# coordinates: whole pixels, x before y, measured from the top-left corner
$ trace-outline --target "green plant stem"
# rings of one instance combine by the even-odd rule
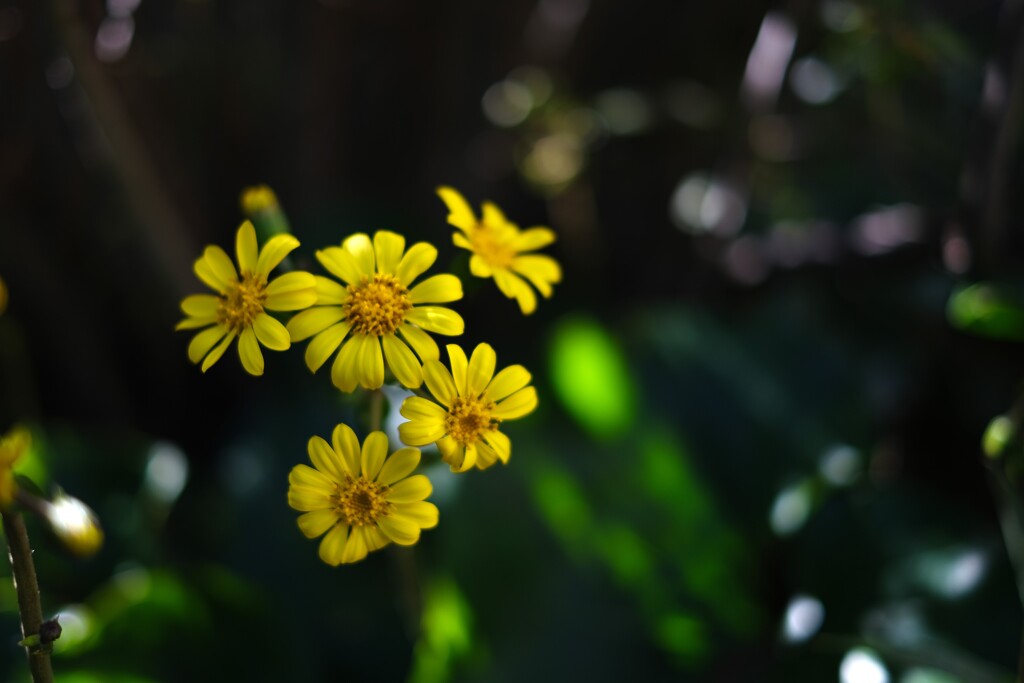
[[[43,622],[40,595],[29,539],[22,515],[16,512],[4,512],[0,515],[5,536],[8,546],[22,627],[23,638],[38,635]],[[48,650],[26,647],[29,667],[34,683],[52,683],[54,679]]]
[[[370,392],[369,403],[369,414],[368,418],[369,424],[370,431],[377,431],[382,429],[383,407],[383,401],[384,397],[382,389],[378,388]]]

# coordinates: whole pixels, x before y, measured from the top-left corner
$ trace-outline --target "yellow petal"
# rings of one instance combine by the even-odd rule
[[[417,421],[424,421],[438,424],[443,426],[447,414],[446,410],[434,402],[422,397],[416,396],[410,396],[403,401],[400,410],[400,414],[410,420]]]
[[[537,407],[537,395],[534,387],[530,386],[516,392],[498,404],[492,414],[496,417],[504,420],[521,418],[531,412]]]
[[[473,468],[477,461],[477,448],[475,444],[466,444],[461,465],[453,462],[449,463],[451,471],[457,473],[465,472]]]
[[[479,441],[476,443],[477,457],[475,465],[478,470],[485,470],[498,462],[498,456],[494,449],[485,442]]]
[[[475,397],[480,395],[491,381],[496,364],[496,355],[490,344],[482,343],[477,345],[469,362],[466,383],[466,391],[465,395]]]
[[[175,331],[195,329],[215,324],[217,321],[217,317],[207,317],[203,318],[186,318],[175,325]]]
[[[357,335],[356,339],[358,344],[357,351],[358,355],[356,361],[357,369],[360,374],[360,385],[367,389],[376,389],[383,385],[384,379],[384,361],[380,342],[376,336],[362,335]]]
[[[307,367],[314,373],[322,366],[327,359],[338,347],[348,333],[350,327],[349,323],[342,322],[336,324],[317,334],[307,347],[304,356]]]
[[[249,274],[254,272],[257,264],[258,256],[258,248],[256,235],[254,227],[250,221],[247,220],[242,223],[237,232],[236,237],[236,254],[239,268],[243,274]]]
[[[256,336],[252,326],[247,326],[242,332],[239,338],[238,351],[244,369],[250,374],[256,376],[262,375],[264,371],[264,360],[258,344]]]
[[[345,239],[342,245],[343,249],[352,254],[362,273],[372,276],[375,271],[375,257],[372,243],[368,235],[364,233],[356,233]]]
[[[410,519],[390,515],[379,519],[378,518],[377,523],[382,532],[397,544],[407,546],[415,544],[419,540],[420,532],[420,528]]]
[[[307,452],[315,468],[337,482],[342,483],[345,479],[346,469],[341,457],[325,440],[318,436],[312,436],[307,443]]]
[[[461,335],[464,331],[465,326],[462,317],[454,311],[445,307],[433,306],[419,306],[413,308],[406,316],[407,321],[416,325],[429,332],[451,336]]]
[[[358,476],[360,472],[360,444],[354,431],[347,424],[339,423],[332,432],[332,445],[335,451],[340,454],[341,459],[346,471],[354,476]]]
[[[453,472],[459,470],[464,462],[466,453],[465,446],[455,441],[448,436],[437,443],[442,455],[442,460],[449,465]]]
[[[432,486],[428,478],[421,474],[409,477],[398,482],[391,486],[386,496],[389,501],[396,504],[403,503],[409,503],[423,500],[431,494],[432,490]]]
[[[438,361],[427,361],[423,366],[424,379],[432,395],[445,407],[450,407],[454,399],[458,394],[455,383],[450,372]]]
[[[196,318],[207,318],[216,317],[221,301],[219,297],[207,294],[190,295],[181,301],[181,311],[188,316]]]
[[[315,256],[324,268],[347,284],[357,284],[364,278],[369,278],[373,273],[362,271],[359,264],[351,253],[341,247],[329,247],[316,252]]]
[[[409,519],[421,529],[429,529],[437,526],[439,518],[438,508],[432,503],[424,501],[415,502],[397,505],[394,514],[395,518]]]
[[[512,264],[512,270],[525,277],[536,287],[545,298],[549,298],[552,294],[551,284],[561,282],[561,268],[553,258],[543,255],[528,255],[517,257]]]
[[[555,232],[546,227],[542,227],[538,226],[529,228],[518,234],[512,241],[512,247],[518,252],[532,251],[543,247],[554,242],[556,238]]]
[[[445,303],[459,300],[464,296],[461,282],[458,277],[448,274],[439,274],[426,279],[411,289],[410,294],[411,301],[415,304],[430,303]]]
[[[205,357],[216,344],[228,334],[228,330],[220,325],[203,331],[192,338],[188,347],[188,357],[192,363],[197,364]]]
[[[337,523],[324,537],[320,544],[318,553],[321,560],[331,566],[337,566],[346,561],[346,558],[349,553],[349,526],[343,523]]]
[[[266,292],[269,298],[279,294],[303,291],[311,291],[315,294],[316,286],[316,280],[314,276],[308,272],[298,271],[283,274],[270,281],[266,288]]]
[[[516,299],[523,314],[526,315],[533,313],[536,308],[536,297],[529,285],[520,277],[506,270],[500,270],[494,272],[494,279],[499,288],[507,297]]]
[[[289,506],[296,510],[305,512],[326,509],[333,509],[334,505],[331,499],[331,492],[320,488],[293,485],[288,488],[288,502]]]
[[[375,233],[373,240],[377,271],[381,273],[395,273],[402,256],[405,245],[405,237],[390,231],[382,230]]]
[[[484,439],[494,451],[499,459],[504,463],[507,463],[511,454],[511,442],[508,436],[498,430],[494,430],[484,434]]]
[[[377,526],[368,526],[363,529],[369,553],[387,546],[391,541]]]
[[[446,347],[450,360],[451,372],[458,395],[466,395],[466,381],[468,370],[468,361],[464,351],[458,344],[448,344]]]
[[[396,450],[386,461],[377,476],[376,482],[385,485],[390,485],[404,478],[413,472],[419,464],[421,456],[419,449],[406,447]]]
[[[362,337],[358,335],[349,338],[342,346],[332,366],[331,375],[333,384],[344,392],[351,393],[359,383],[360,370],[358,364],[359,339]]]
[[[452,236],[453,245],[470,251],[474,251],[473,245],[465,235],[463,232],[454,232]]]
[[[474,227],[477,223],[476,217],[465,198],[457,191],[453,188],[446,186],[442,186],[437,188],[436,192],[448,208],[449,212],[447,219],[450,224],[464,230],[468,230]]]
[[[328,500],[335,490],[335,482],[325,474],[304,464],[300,464],[293,467],[289,473],[288,481],[290,486],[296,488],[302,488],[320,491],[326,500]],[[330,507],[329,504],[321,507]]]
[[[338,513],[333,509],[320,509],[308,512],[298,517],[297,522],[302,533],[308,538],[312,539],[321,535],[333,526],[339,520]]]
[[[442,438],[446,432],[446,428],[443,422],[428,420],[423,421],[416,421],[406,422],[399,425],[399,437],[402,442],[410,446],[425,446],[435,442]]]
[[[387,363],[395,377],[403,385],[410,388],[417,388],[422,385],[422,370],[419,361],[408,346],[394,335],[385,335],[380,338]]]
[[[235,332],[230,332],[205,358],[201,366],[201,371],[204,373],[215,363],[219,360],[235,337]]]
[[[317,303],[324,305],[339,305],[344,303],[349,297],[347,289],[342,285],[336,281],[322,276],[315,275],[317,299]]]
[[[259,254],[256,267],[256,272],[265,277],[292,251],[299,246],[299,242],[294,236],[287,234],[278,234],[266,242]]]
[[[287,350],[290,346],[290,339],[289,332],[283,324],[274,318],[265,313],[261,313],[254,319],[252,329],[254,330],[256,337],[263,346],[271,350],[280,351]]]
[[[238,282],[238,275],[231,260],[224,250],[215,245],[211,245],[205,248],[203,257],[210,269],[218,280],[224,284]]]
[[[290,319],[287,325],[287,331],[292,342],[299,342],[323,331],[344,318],[344,309],[339,306],[317,306],[296,314]]]
[[[317,294],[315,289],[304,289],[295,291],[278,293],[267,297],[263,307],[268,310],[277,311],[288,311],[301,310],[309,307],[317,303]]]
[[[521,365],[515,365],[504,368],[497,373],[484,392],[484,399],[488,401],[498,401],[527,385],[531,379],[530,373]]]
[[[395,273],[399,280],[404,286],[409,287],[414,280],[434,263],[437,257],[437,249],[426,242],[420,242],[413,245],[402,258]]]
[[[404,323],[397,329],[402,337],[415,352],[419,357],[422,362],[439,359],[439,350],[437,344],[429,334],[419,328],[408,324]]]
[[[486,200],[482,205],[483,213],[481,222],[489,226],[500,227],[510,225],[508,221],[501,210],[496,205]]]
[[[355,527],[350,530],[348,538],[340,558],[341,563],[348,564],[360,561],[365,558],[369,550],[368,545],[365,527]]]
[[[494,273],[494,271],[488,263],[485,258],[478,254],[474,254],[470,259],[470,270],[472,275],[483,278],[492,277]]]
[[[387,456],[388,446],[388,439],[385,433],[381,431],[374,431],[367,436],[363,443],[360,460],[361,471],[364,476],[371,481],[375,480]]]

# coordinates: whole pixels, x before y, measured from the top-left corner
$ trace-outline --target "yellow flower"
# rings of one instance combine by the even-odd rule
[[[272,238],[257,252],[256,234],[252,222],[244,221],[237,231],[236,250],[239,268],[237,272],[227,253],[218,246],[210,245],[195,263],[194,272],[205,284],[216,291],[217,295],[204,294],[188,296],[181,302],[181,309],[188,317],[179,323],[175,329],[209,328],[198,333],[189,344],[188,355],[193,364],[202,362],[203,373],[220,358],[233,340],[238,337],[238,349],[243,368],[252,375],[263,375],[264,361],[259,345],[278,351],[289,349],[290,338],[284,325],[265,311],[291,311],[306,308],[316,302],[316,282],[313,275],[303,272],[291,272],[278,277],[268,283],[269,272],[300,244],[293,235],[278,235]]]
[[[269,186],[265,185],[259,185],[245,188],[241,194],[240,199],[240,204],[242,209],[245,214],[250,216],[269,209],[275,209],[279,207],[277,196]]]
[[[451,372],[438,361],[424,363],[424,374],[427,386],[438,403],[417,396],[409,397],[403,402],[400,413],[411,421],[399,425],[400,440],[411,446],[421,446],[436,442],[444,461],[449,464],[453,472],[464,472],[475,466],[484,470],[499,460],[506,464],[511,454],[511,440],[498,429],[503,421],[520,418],[533,411],[537,404],[536,389],[529,385],[531,374],[521,365],[508,366],[495,375],[496,355],[490,344],[478,344],[468,363],[463,348],[450,343],[447,347],[451,366]]]
[[[427,332],[452,336],[464,333],[464,322],[460,315],[449,308],[424,304],[446,303],[460,299],[463,293],[460,279],[450,274],[435,275],[414,286],[413,281],[433,264],[438,250],[424,242],[416,243],[406,251],[404,237],[389,231],[378,231],[371,240],[366,234],[358,233],[347,238],[340,247],[329,247],[315,254],[321,264],[345,285],[317,275],[318,305],[293,317],[286,326],[293,342],[301,341],[315,335],[305,351],[306,365],[315,373],[337,348],[341,347],[332,366],[332,381],[341,391],[352,392],[358,384],[368,389],[379,388],[384,382],[385,360],[397,380],[407,387],[416,388],[422,384],[421,362],[439,358],[438,346]]]
[[[382,548],[392,541],[400,545],[413,545],[419,540],[421,530],[437,526],[439,513],[435,505],[425,500],[433,490],[425,475],[410,475],[420,463],[420,451],[415,448],[401,448],[388,457],[388,439],[382,431],[372,432],[365,440],[361,449],[356,435],[347,425],[338,424],[334,430],[331,445],[316,435],[308,441],[308,454],[315,468],[301,464],[294,467],[289,476],[288,504],[294,509],[305,513],[298,518],[298,525],[305,537],[313,539],[327,532],[319,547],[319,557],[330,566],[357,562],[373,551]]]
[[[30,433],[26,429],[16,427],[0,439],[0,511],[9,508],[18,489],[17,484],[14,478],[13,467],[15,463],[29,448],[31,441]]]
[[[448,222],[462,232],[453,233],[453,241],[456,246],[471,251],[470,268],[473,275],[483,278],[492,277],[505,297],[516,299],[523,314],[530,314],[537,308],[536,296],[527,281],[547,299],[553,294],[552,285],[561,281],[561,269],[557,261],[548,256],[528,253],[554,242],[555,233],[547,227],[534,227],[521,231],[516,224],[509,222],[497,206],[489,202],[483,202],[482,220],[478,220],[464,197],[453,188],[443,186],[436,190],[449,209]]]

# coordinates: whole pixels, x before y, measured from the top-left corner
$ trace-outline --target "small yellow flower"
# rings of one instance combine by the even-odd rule
[[[243,213],[250,216],[269,209],[275,209],[279,207],[277,196],[269,186],[265,185],[260,185],[245,188],[241,194],[240,199],[240,203]]]
[[[319,557],[331,566],[356,562],[391,542],[401,545],[413,545],[419,540],[421,530],[437,526],[439,513],[435,505],[425,500],[433,490],[425,475],[410,475],[420,463],[420,451],[415,448],[402,448],[387,457],[388,439],[382,431],[371,432],[361,447],[355,433],[347,425],[338,424],[334,430],[331,445],[316,435],[308,441],[308,454],[315,468],[301,464],[294,467],[289,476],[288,503],[293,509],[304,512],[297,520],[302,534],[311,539],[326,533],[319,547]]]
[[[400,440],[411,446],[421,446],[436,442],[444,461],[449,464],[453,472],[464,472],[475,466],[484,470],[499,460],[506,464],[511,454],[511,440],[498,429],[503,421],[524,417],[537,407],[536,389],[529,385],[531,374],[521,365],[508,366],[495,375],[496,355],[490,344],[478,344],[468,363],[463,348],[451,343],[447,347],[451,366],[451,372],[438,361],[424,363],[424,375],[427,386],[437,402],[416,396],[406,398],[401,407],[400,413],[411,421],[399,425]]]
[[[286,326],[293,342],[313,337],[305,352],[305,362],[312,372],[316,372],[337,348],[341,347],[332,366],[332,381],[341,391],[352,392],[358,384],[368,389],[379,388],[384,382],[385,360],[397,380],[407,387],[416,388],[422,384],[421,362],[439,358],[438,346],[427,332],[452,336],[464,333],[464,322],[460,315],[449,308],[425,304],[448,303],[462,298],[461,280],[450,274],[435,275],[414,286],[413,281],[433,264],[438,250],[424,242],[416,243],[406,251],[404,237],[389,231],[378,231],[371,240],[367,234],[359,233],[347,238],[340,247],[329,247],[316,253],[316,257],[327,270],[345,284],[317,275],[318,305],[293,317]]]
[[[14,464],[28,449],[31,443],[31,437],[29,432],[23,428],[16,427],[0,439],[0,511],[9,508],[18,490],[13,471]]]
[[[300,242],[291,235],[278,235],[272,238],[258,252],[255,230],[251,222],[245,220],[237,230],[236,245],[238,272],[224,250],[211,244],[194,264],[194,272],[205,284],[216,291],[217,295],[203,294],[188,296],[181,302],[181,309],[188,317],[179,323],[175,329],[209,328],[198,333],[189,344],[188,355],[193,364],[202,362],[203,373],[221,357],[234,338],[238,337],[238,349],[243,368],[252,375],[263,375],[264,361],[259,345],[278,351],[289,349],[290,338],[284,325],[265,311],[293,311],[309,307],[316,302],[316,282],[313,275],[303,272],[289,272],[267,283],[269,274]]]
[[[555,234],[551,229],[537,226],[521,231],[517,225],[508,221],[500,209],[491,202],[483,202],[482,220],[478,220],[464,197],[453,188],[443,186],[436,190],[449,209],[448,222],[461,231],[453,234],[453,244],[474,253],[469,262],[472,275],[483,278],[492,277],[505,297],[516,299],[523,314],[531,314],[537,307],[536,296],[527,281],[547,299],[553,294],[552,285],[561,281],[561,269],[557,261],[546,255],[528,253],[554,242]]]

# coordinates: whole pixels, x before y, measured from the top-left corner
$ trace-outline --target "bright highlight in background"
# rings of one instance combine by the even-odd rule
[[[805,641],[814,636],[822,626],[825,616],[825,610],[823,604],[816,598],[806,595],[796,595],[790,602],[786,611],[783,627],[783,637],[786,642],[797,643]]]
[[[888,683],[890,679],[888,672],[881,660],[870,650],[866,648],[855,648],[845,655],[840,665],[840,683]]]

